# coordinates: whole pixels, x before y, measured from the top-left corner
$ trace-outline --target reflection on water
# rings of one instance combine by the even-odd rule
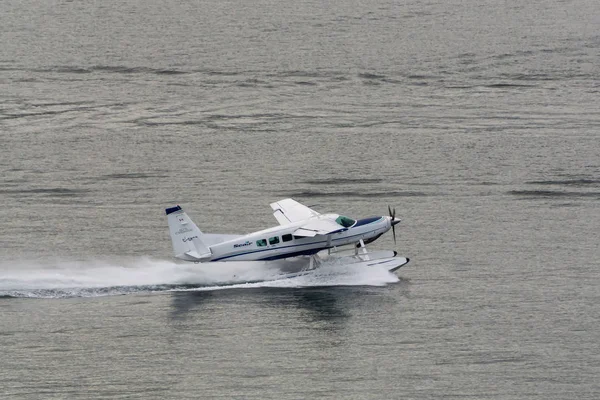
[[[177,292],[172,294],[172,298],[170,314],[171,319],[191,318],[197,313],[210,313],[214,311],[210,305],[212,303],[232,302],[245,305],[245,307],[268,307],[287,310],[293,309],[301,311],[293,314],[307,322],[325,322],[324,329],[339,329],[347,319],[351,318],[351,310],[354,305],[353,300],[366,288],[337,288],[273,288],[237,289],[213,291],[197,291]]]
[[[177,292],[173,293],[169,315],[170,319],[175,320],[186,319],[191,312],[198,310],[202,310],[205,305],[210,302],[215,292],[207,291],[191,291],[189,292]]]
[[[389,290],[400,291],[408,295],[409,285],[409,280],[402,280],[397,284],[386,287],[369,287],[365,286],[353,287],[282,288],[274,288],[268,287],[244,289],[230,289],[210,291],[196,291],[174,292],[171,296],[171,305],[169,316],[172,321],[190,320],[200,318],[204,320],[210,320],[213,316],[221,313],[220,306],[224,304],[231,304],[230,311],[232,320],[239,317],[243,319],[256,313],[268,323],[270,319],[275,319],[269,316],[275,309],[277,318],[288,316],[295,321],[288,321],[290,325],[301,321],[312,329],[334,332],[342,330],[352,318],[353,312],[362,308],[366,298],[370,303],[377,302],[378,297],[383,301],[386,297]]]

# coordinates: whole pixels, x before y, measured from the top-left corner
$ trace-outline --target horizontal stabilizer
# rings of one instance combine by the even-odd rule
[[[210,253],[204,254],[202,255],[198,254],[198,252],[194,250],[192,250],[185,253],[184,254],[199,260],[203,258],[209,257],[212,254]]]

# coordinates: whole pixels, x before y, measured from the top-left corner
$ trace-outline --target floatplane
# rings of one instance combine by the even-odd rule
[[[395,226],[402,221],[395,216],[395,209],[388,208],[389,215],[372,217],[357,220],[338,214],[322,214],[292,199],[287,198],[270,204],[279,225],[244,235],[232,235],[203,233],[179,205],[165,209],[175,256],[179,259],[199,263],[237,261],[258,261],[265,262],[303,258],[308,258],[308,266],[302,270],[311,270],[318,267],[323,261],[334,258],[345,264],[360,264],[366,267],[377,265],[385,268],[393,272],[409,262],[409,258],[397,257],[397,251],[368,251],[366,245],[373,242],[391,229],[396,243]]]

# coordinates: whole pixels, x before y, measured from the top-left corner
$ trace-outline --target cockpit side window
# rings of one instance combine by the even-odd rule
[[[346,228],[348,228],[354,225],[356,221],[348,217],[344,216],[338,216],[340,217],[336,218],[336,222]]]

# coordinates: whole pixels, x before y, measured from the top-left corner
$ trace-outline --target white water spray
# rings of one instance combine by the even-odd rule
[[[383,285],[399,281],[397,277],[385,269],[377,266],[366,268],[355,265],[342,265],[338,262],[325,263],[318,269],[292,277],[281,270],[279,264],[263,262],[232,262],[199,264],[183,263],[140,257],[142,258],[113,258],[77,261],[73,260],[39,261],[0,261],[0,297],[34,297],[47,298],[103,296],[148,291],[181,290],[215,290],[227,288],[268,287],[295,287],[357,285]]]

